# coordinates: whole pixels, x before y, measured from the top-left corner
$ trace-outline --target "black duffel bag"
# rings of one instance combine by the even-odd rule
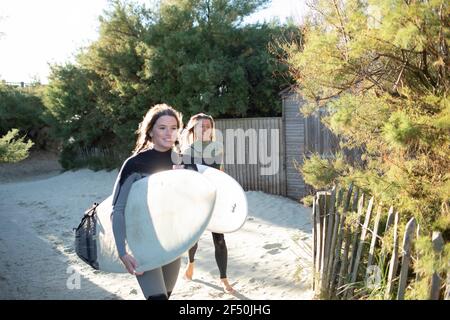
[[[96,209],[99,203],[94,203],[90,208],[86,210],[82,219],[78,227],[73,229],[75,234],[75,251],[78,256],[85,262],[98,271],[99,268],[97,260],[96,235]]]

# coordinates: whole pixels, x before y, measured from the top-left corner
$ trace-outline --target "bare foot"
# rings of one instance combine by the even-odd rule
[[[192,280],[194,269],[194,263],[188,263],[188,265],[185,271],[184,278],[184,279],[188,280]]]
[[[231,285],[229,283],[227,279],[228,278],[222,278],[224,279],[220,279],[220,282],[222,286],[225,293],[229,293],[231,294],[235,292],[235,291]]]

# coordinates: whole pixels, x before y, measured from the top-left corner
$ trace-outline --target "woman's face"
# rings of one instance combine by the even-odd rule
[[[200,119],[197,124],[195,128],[195,136],[198,137],[197,140],[206,141],[208,141],[212,140],[212,124],[210,120],[208,119]]]
[[[155,123],[151,131],[150,130],[150,135],[152,139],[154,149],[162,152],[170,150],[173,146],[177,138],[178,130],[177,122],[176,118],[172,116],[164,115],[159,118]]]

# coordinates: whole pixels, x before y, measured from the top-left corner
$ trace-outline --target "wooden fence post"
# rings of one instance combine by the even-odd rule
[[[385,227],[384,232],[380,232],[380,236],[385,235],[394,222],[394,209],[392,205],[389,209],[386,223]],[[386,261],[389,253],[382,250],[378,264],[379,269],[383,272],[383,270],[389,266],[389,261]],[[384,244],[382,241],[381,243],[381,247],[383,250],[383,246]]]
[[[315,293],[317,289],[318,279],[318,272],[317,249],[317,243],[318,231],[316,228],[317,214],[318,208],[317,197],[317,193],[314,197],[313,204],[312,226],[313,249],[312,247],[313,257],[313,290]]]
[[[447,270],[446,281],[446,289],[444,297],[444,300],[450,300],[450,270]]]
[[[353,205],[353,211],[357,211],[357,218],[356,227],[353,233],[352,242],[350,249],[349,256],[348,274],[351,274],[353,265],[353,262],[355,258],[356,252],[356,248],[359,231],[360,225],[359,225],[363,210],[365,196],[364,192],[359,199],[355,197]],[[357,205],[354,204],[357,203]]]
[[[385,234],[388,231],[389,227],[393,224],[394,220],[394,210],[393,206],[391,206],[388,213],[388,216],[385,228]]]
[[[330,297],[335,297],[335,290],[337,286],[339,289],[339,282],[341,282],[340,274],[337,269],[339,261],[342,266],[341,257],[342,244],[344,240],[344,236],[346,228],[345,227],[346,212],[348,211],[350,204],[351,197],[353,189],[353,184],[350,184],[343,205],[343,210],[339,220],[338,232],[337,239],[337,244],[335,248],[335,257],[333,263],[331,275],[331,280]],[[338,277],[338,279],[335,278]]]
[[[371,244],[370,246],[368,260],[368,266],[369,268],[372,264],[376,243],[377,242],[378,230],[380,221],[382,206],[381,202],[377,207],[377,212],[374,223],[374,228],[373,228]]]
[[[344,282],[344,279],[347,279],[348,274],[347,270],[348,266],[348,261],[350,244],[351,240],[351,232],[350,228],[344,226],[345,231],[344,232],[344,237],[345,245],[339,274],[339,278],[337,288],[339,290]],[[357,205],[357,201],[359,193],[359,189],[360,188],[356,187],[353,199],[352,208],[353,211],[356,211]],[[345,289],[342,293],[341,299],[345,299],[345,295],[346,291]]]
[[[328,261],[326,277],[327,281],[327,299],[330,299],[332,296],[331,290],[333,286],[332,285],[334,280],[332,277],[332,272],[336,255],[336,246],[338,234],[338,229],[340,221],[340,216],[338,212],[338,205],[335,203],[339,203],[339,200],[335,197],[339,198],[339,193],[341,193],[342,188],[337,195],[337,185],[333,192],[331,198],[330,215],[331,220],[333,221],[331,239],[329,250],[329,257]]]
[[[399,284],[397,296],[397,300],[403,300],[406,288],[407,283],[408,271],[411,258],[411,248],[414,232],[416,228],[416,222],[415,218],[411,218],[408,222],[406,226],[405,234],[404,235],[401,255],[402,257],[402,263],[400,273]]]
[[[330,264],[333,259],[334,252],[333,243],[333,231],[335,222],[336,202],[336,187],[335,185],[331,191],[331,195],[327,194],[326,199],[327,208],[326,213],[327,211],[326,221],[327,219],[326,227],[325,248],[324,259],[323,278],[324,280],[322,284],[322,296],[329,298],[329,290],[330,286],[329,281]]]
[[[353,286],[353,282],[351,280],[351,276],[357,251],[357,246],[359,234],[361,216],[363,211],[364,205],[365,194],[363,193],[359,199],[358,203],[357,212],[357,218],[355,230],[353,232],[352,240],[351,249],[349,257],[349,261],[348,268],[347,272],[349,277],[348,280],[350,285]],[[348,287],[346,290],[345,295],[345,299],[348,299],[350,295],[353,291],[353,287]]]
[[[326,192],[317,192],[316,195],[315,204],[314,208],[315,208],[314,220],[315,228],[315,255],[315,276],[314,289],[316,293],[321,293],[322,283],[322,276],[324,260],[324,243],[325,239],[324,230],[324,226],[326,222]]]
[[[320,296],[323,297],[326,293],[327,282],[326,281],[326,270],[329,257],[328,254],[328,243],[332,240],[328,237],[328,233],[330,222],[329,208],[331,200],[330,201],[331,196],[329,192],[318,192],[318,196],[320,217],[320,236],[321,240],[320,247],[320,260],[319,277],[320,285],[317,290],[320,290]]]
[[[435,271],[432,276],[430,290],[430,300],[439,300],[440,292],[441,285],[442,281],[438,273]],[[436,254],[440,255],[442,252],[444,245],[444,241],[442,236],[440,232],[433,232],[432,238],[433,248],[436,253]]]
[[[398,234],[397,236],[398,230],[397,231],[398,226],[399,214],[398,212],[395,213],[394,226],[394,237],[393,250],[390,262],[387,286],[385,293],[385,298],[386,300],[390,300],[390,296],[393,286],[393,282],[397,272],[398,262]]]
[[[369,202],[367,209],[365,218],[361,233],[361,237],[360,237],[358,245],[351,278],[351,283],[355,283],[357,279],[358,273],[359,264],[361,257],[364,244],[366,236],[367,230],[370,220],[373,205],[374,199],[374,197],[372,197]],[[353,287],[349,292],[349,296],[352,296],[354,291]]]

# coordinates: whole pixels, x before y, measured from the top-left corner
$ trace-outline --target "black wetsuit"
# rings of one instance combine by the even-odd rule
[[[212,167],[216,169],[220,169],[223,161],[223,151],[214,152],[213,148],[208,148],[210,142],[203,142],[201,145],[197,143],[197,150],[192,149],[196,146],[191,145],[191,148],[184,152],[183,161],[185,164],[186,162],[205,165]],[[228,256],[226,243],[223,234],[212,232],[212,235],[215,248],[215,258],[220,274],[221,279],[227,278],[226,272],[227,270],[227,258]],[[193,264],[195,254],[198,248],[198,242],[188,251],[189,258],[189,262]],[[206,154],[202,151],[206,150]]]
[[[112,217],[113,231],[119,256],[121,257],[126,254],[125,243],[126,233],[124,213],[129,192],[134,181],[136,181],[154,173],[172,169],[174,164],[172,161],[172,151],[160,152],[152,149],[144,151],[132,156],[125,161],[116,180],[113,193],[113,212]],[[140,276],[136,276],[144,295],[148,299],[167,299],[170,295],[175,285],[181,264],[179,258],[167,265],[145,272]]]

